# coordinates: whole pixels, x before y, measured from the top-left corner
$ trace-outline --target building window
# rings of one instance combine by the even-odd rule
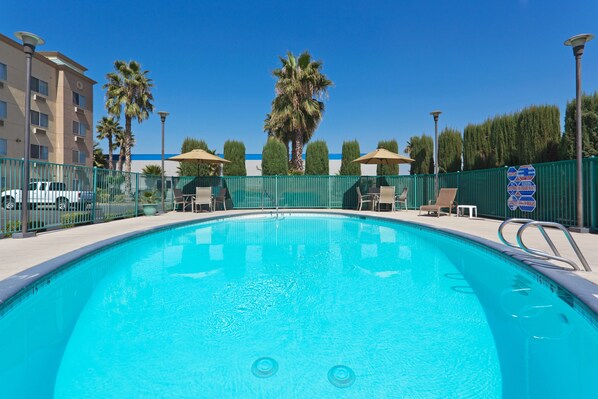
[[[72,152],[73,158],[73,163],[78,164],[85,164],[86,162],[86,154],[83,152],[77,150],[73,150]]]
[[[72,93],[73,95],[73,104],[79,107],[84,108],[86,107],[86,100],[85,96],[73,91]]]
[[[48,83],[42,80],[38,79],[34,77],[31,77],[31,90],[39,93],[46,96],[48,95]]]
[[[2,63],[0,63],[0,80],[5,81],[7,80],[7,65]]]
[[[36,159],[44,160],[48,160],[48,147],[46,146],[39,145],[35,144],[31,144],[30,149],[30,157]]]
[[[7,148],[7,140],[5,139],[0,138],[0,156],[6,156],[7,154],[8,149]]]
[[[87,126],[86,124],[77,121],[73,121],[73,133],[79,136],[84,137],[86,136]]]
[[[42,127],[48,128],[49,124],[49,116],[46,114],[37,111],[31,110],[31,124]]]
[[[0,101],[0,119],[8,118],[7,117],[7,103],[3,101]]]

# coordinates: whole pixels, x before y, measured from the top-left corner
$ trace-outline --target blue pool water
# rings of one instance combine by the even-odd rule
[[[87,257],[0,311],[0,398],[462,398],[598,398],[598,330],[563,300],[536,282],[532,274],[478,245],[416,227],[382,221],[333,216],[291,215],[281,219],[249,217],[228,219],[175,228],[134,239]]]

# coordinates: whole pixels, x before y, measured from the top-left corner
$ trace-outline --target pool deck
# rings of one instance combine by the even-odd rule
[[[239,215],[260,212],[258,211],[233,210],[208,213],[172,212],[154,217],[140,217],[41,233],[35,237],[26,239],[16,239],[6,238],[0,240],[0,281],[32,267],[60,256],[98,242],[127,234],[149,230],[161,226],[223,216]],[[464,233],[499,243],[497,232],[500,221],[490,219],[447,216],[438,217],[423,215],[418,217],[418,211],[412,210],[407,211],[383,212],[340,210],[312,210],[304,211],[317,212],[355,214],[381,217],[417,223],[433,227]],[[563,272],[578,275],[598,285],[598,235],[572,233],[581,250],[592,268],[593,272]],[[550,235],[563,255],[572,259],[576,259],[561,231],[549,230]],[[549,251],[548,247],[536,229],[529,229],[525,235],[525,243],[530,247]],[[507,239],[514,242],[517,225],[505,228],[505,235]],[[564,268],[570,268],[567,264]]]

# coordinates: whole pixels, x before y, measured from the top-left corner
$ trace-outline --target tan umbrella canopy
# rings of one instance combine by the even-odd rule
[[[376,164],[389,165],[409,163],[414,162],[415,160],[390,151],[382,148],[378,148],[378,149],[356,159],[351,162],[355,162],[365,164]]]
[[[201,149],[194,149],[194,150],[181,154],[168,158],[168,160],[177,161],[196,162],[199,170],[199,164],[203,163],[207,164],[230,163],[231,161],[225,159]]]

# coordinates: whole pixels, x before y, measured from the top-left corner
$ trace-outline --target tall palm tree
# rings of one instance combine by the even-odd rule
[[[286,137],[291,138],[292,148],[292,156],[291,163],[294,169],[299,171],[303,170],[302,152],[304,144],[310,140],[321,120],[324,112],[324,104],[322,100],[326,97],[327,90],[333,83],[321,71],[322,65],[321,61],[313,61],[310,54],[306,51],[296,58],[291,52],[287,52],[287,59],[280,57],[282,68],[273,70],[273,75],[278,79],[275,86],[277,95],[272,103],[272,110],[266,121],[265,130],[282,136],[283,143]]]
[[[97,137],[99,140],[108,139],[108,168],[113,170],[113,150],[117,147],[114,141],[118,135],[122,135],[122,128],[120,125],[118,120],[113,117],[102,117],[102,118],[95,128],[98,134]]]
[[[142,70],[139,62],[133,61],[127,62],[120,60],[114,62],[115,72],[108,73],[106,76],[108,82],[102,86],[106,91],[106,99],[105,106],[109,113],[119,119],[124,112],[125,121],[124,148],[126,171],[131,172],[131,149],[133,145],[132,141],[131,124],[133,119],[137,119],[138,123],[142,123],[146,119],[153,110],[153,96],[151,92],[153,85],[152,79],[147,76],[150,71]]]

